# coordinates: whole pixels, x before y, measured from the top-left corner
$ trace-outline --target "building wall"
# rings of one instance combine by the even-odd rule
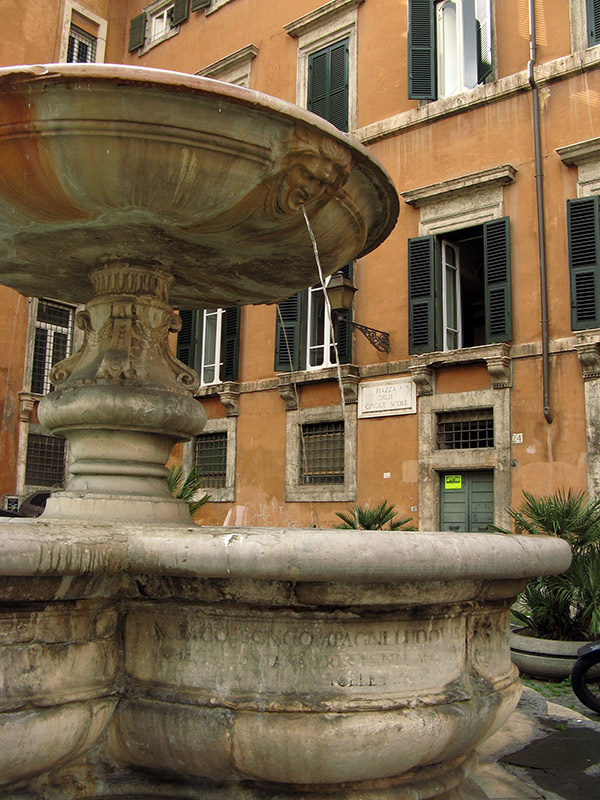
[[[286,502],[286,423],[297,410],[286,410],[286,377],[274,372],[276,306],[244,307],[241,316],[240,363],[234,401],[219,402],[220,387],[200,390],[209,416],[235,437],[235,499],[203,506],[200,521],[217,524],[330,526],[348,502],[373,502],[385,498],[429,528],[439,525],[439,476],[443,469],[494,469],[496,524],[506,524],[505,505],[519,503],[523,489],[545,494],[563,486],[596,491],[600,473],[596,455],[597,381],[593,367],[600,330],[572,332],[565,201],[582,193],[577,164],[566,164],[556,149],[600,136],[597,110],[600,94],[600,46],[573,52],[573,40],[581,42],[584,0],[541,0],[536,3],[537,55],[544,184],[549,312],[551,425],[544,419],[541,379],[541,315],[532,102],[526,71],[530,54],[527,0],[493,0],[493,77],[469,92],[430,102],[408,99],[408,1],[368,0],[349,4],[334,0],[328,6],[357,12],[356,84],[358,97],[354,133],[383,162],[404,198],[397,227],[379,249],[355,264],[354,320],[390,333],[391,350],[380,355],[359,332],[353,336],[353,369],[347,378],[349,413],[356,415],[356,383],[414,377],[418,387],[417,413],[356,420],[356,485],[343,500],[326,500],[318,488],[310,500]],[[510,217],[513,337],[505,347],[416,356],[409,353],[408,239],[444,229],[457,230],[475,222],[490,197],[492,215]],[[192,73],[205,71],[224,58],[252,45],[248,86],[292,102],[296,101],[298,40],[283,27],[324,5],[317,0],[277,3],[267,0],[214,1],[208,12],[192,12],[176,34],[148,49],[128,52],[128,23],[148,5],[144,0],[80,0],[91,11],[108,21],[106,59],[138,66],[164,68]],[[435,415],[446,406],[480,407],[492,402],[498,414],[495,453],[439,454],[431,440]],[[0,45],[0,63],[47,60],[56,54],[57,21],[64,16],[63,4],[39,1],[38,15],[23,14],[20,3],[11,3],[10,32]],[[333,376],[303,372],[299,379],[300,413],[340,406],[340,391]],[[457,189],[451,182],[498,168],[505,170],[499,184],[484,181]],[[590,365],[582,371],[583,345]],[[191,449],[183,448],[183,459],[191,463]]]

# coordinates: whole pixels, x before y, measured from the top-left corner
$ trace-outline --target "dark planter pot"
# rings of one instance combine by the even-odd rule
[[[562,680],[569,677],[577,656],[577,650],[585,643],[581,641],[562,641],[536,638],[519,634],[526,628],[521,628],[511,633],[510,643],[512,661],[519,669],[521,673],[525,673],[535,677],[556,680]]]

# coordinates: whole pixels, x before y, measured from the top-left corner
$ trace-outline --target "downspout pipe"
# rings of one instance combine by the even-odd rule
[[[541,311],[542,346],[543,415],[547,423],[551,424],[553,420],[550,405],[549,373],[550,369],[548,328],[548,308],[544,209],[543,192],[543,177],[541,147],[539,92],[535,79],[534,70],[536,58],[535,0],[529,0],[530,58],[528,62],[528,80],[532,90],[532,105],[534,136],[537,211],[540,281]]]

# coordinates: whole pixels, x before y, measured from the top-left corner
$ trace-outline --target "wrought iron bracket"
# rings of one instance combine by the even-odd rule
[[[353,329],[359,330],[378,351],[381,352],[389,353],[390,347],[389,333],[375,329],[347,320],[347,324],[351,325]]]

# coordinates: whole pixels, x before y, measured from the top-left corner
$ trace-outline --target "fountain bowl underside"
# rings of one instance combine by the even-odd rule
[[[280,301],[319,279],[301,208],[305,206],[319,245],[324,272],[328,275],[355,257],[368,253],[387,237],[396,222],[399,202],[395,188],[382,166],[363,146],[315,115],[283,101],[233,85],[191,75],[132,67],[76,64],[5,68],[0,70],[0,282],[31,296],[50,296],[79,304],[89,300],[89,272],[103,263],[120,262],[161,266],[176,277],[170,298],[177,309]]]

